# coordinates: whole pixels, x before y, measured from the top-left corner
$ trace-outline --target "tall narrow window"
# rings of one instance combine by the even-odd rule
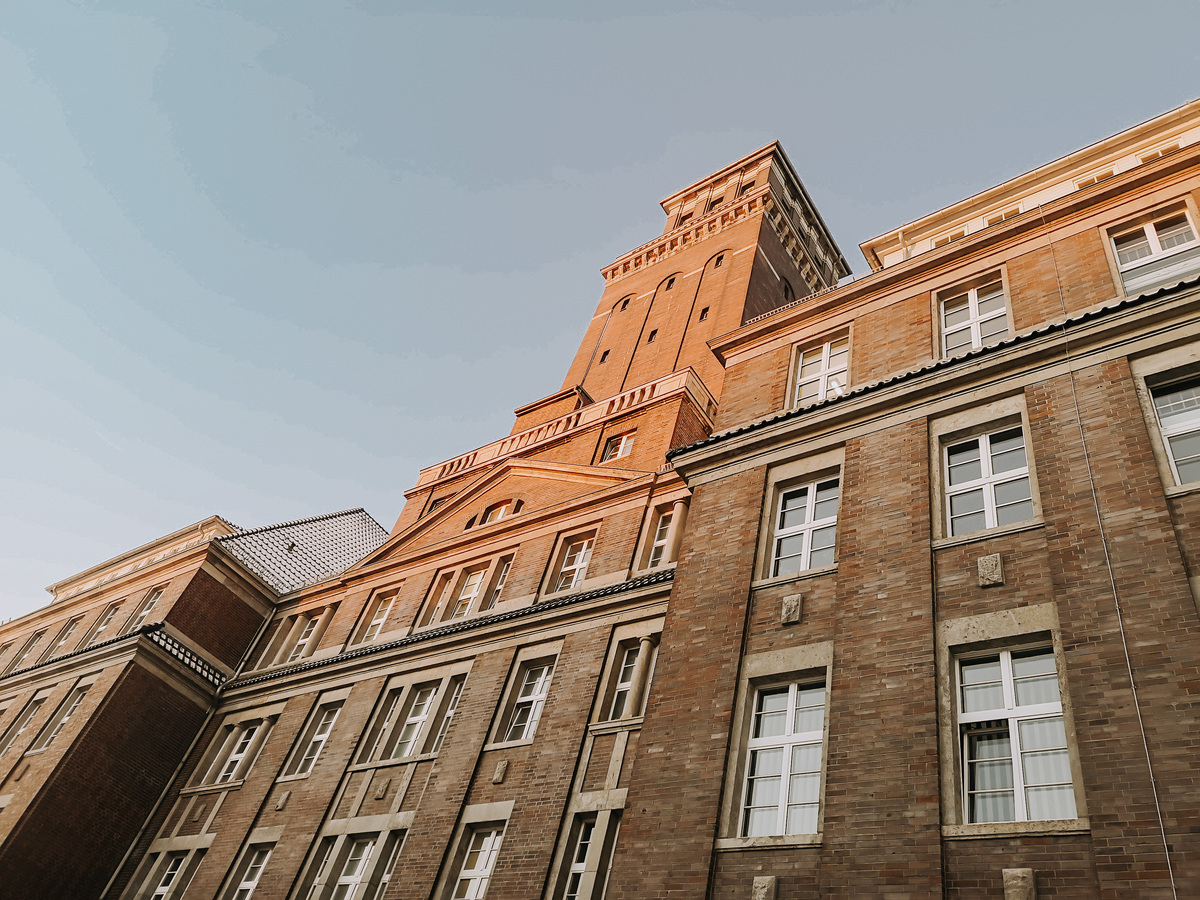
[[[608,718],[612,720],[619,719],[628,714],[629,701],[640,652],[640,644],[635,644],[625,649],[622,655],[612,702]]]
[[[486,600],[482,607],[483,610],[492,609],[500,599],[512,564],[512,556],[501,559],[495,570]]]
[[[144,624],[164,592],[164,588],[158,587],[151,590],[125,627],[122,633],[127,634],[134,632]]]
[[[946,447],[946,483],[950,535],[955,536],[1029,520],[1034,516],[1031,485],[1022,428],[1017,426],[956,443]]]
[[[249,719],[225,725],[215,738],[211,746],[211,760],[197,770],[198,784],[222,784],[243,780],[252,766],[278,714],[273,714],[265,717]]]
[[[305,775],[310,772],[329,737],[340,711],[342,703],[322,705],[311,720],[300,741],[292,763],[287,772],[288,775]]]
[[[357,837],[351,842],[331,895],[331,900],[354,900],[367,875],[369,863],[376,841],[376,837]]]
[[[109,632],[109,628],[121,605],[119,601],[108,606],[101,615],[92,629],[87,642],[87,646],[92,646],[112,636]]]
[[[455,618],[463,616],[470,612],[471,608],[479,593],[483,578],[486,572],[486,568],[481,568],[466,573],[461,584],[457,600],[448,618]]]
[[[458,707],[465,682],[465,676],[458,676],[452,680],[448,696],[441,714],[437,730],[427,752],[434,753],[439,752]]]
[[[965,820],[971,824],[1076,818],[1075,797],[1054,652],[1050,647],[994,653],[959,659],[959,720],[962,736]]]
[[[47,723],[31,747],[30,752],[43,750],[50,746],[68,725],[77,712],[91,686],[91,682],[75,687],[60,706],[54,715]]]
[[[216,781],[220,784],[234,779],[246,758],[248,752],[261,726],[258,722],[244,728],[234,742],[234,745],[217,776]]]
[[[270,855],[274,844],[252,846],[246,856],[232,900],[250,900],[257,886]]]
[[[771,577],[790,574],[834,563],[837,515],[839,498],[839,479],[833,478],[785,491],[780,498],[776,526]]]
[[[1006,299],[1001,279],[997,277],[979,286],[947,292],[940,297],[944,356],[950,356],[972,349],[977,349],[1002,340],[1008,336],[1008,325]]]
[[[1153,391],[1153,398],[1161,432],[1177,484],[1185,484],[1200,481],[1200,378],[1185,382],[1173,384]]]
[[[591,845],[596,823],[594,818],[589,817],[581,823],[578,835],[572,852],[564,900],[582,900],[586,896],[581,891],[586,870],[587,855]]]
[[[69,645],[83,617],[78,616],[68,620],[42,658],[44,660],[52,659],[61,655],[69,650]]]
[[[10,749],[28,729],[33,720],[47,699],[48,691],[42,691],[29,702],[0,738],[0,756]]]
[[[366,622],[358,642],[362,643],[373,641],[383,630],[399,590],[394,589],[377,593],[368,607]]]
[[[670,536],[670,531],[673,515],[671,511],[666,511],[659,515],[654,534],[648,561],[648,567],[653,568],[661,564],[666,558]]]
[[[297,639],[285,661],[291,662],[310,654],[306,652],[309,644],[317,627],[318,619],[316,615],[304,616],[304,625]]]
[[[520,686],[503,736],[504,741],[526,740],[532,738],[536,730],[547,695],[554,667],[553,662],[525,665],[520,678]]]
[[[34,653],[44,638],[46,630],[42,629],[31,635],[7,668],[6,673],[17,671],[30,665],[35,659]]]
[[[562,563],[555,581],[554,591],[573,589],[581,584],[585,576],[593,542],[591,537],[572,540],[566,545]]]
[[[150,896],[151,900],[161,900],[167,896],[174,886],[179,877],[180,872],[187,856],[186,851],[169,854],[166,864],[153,892]]]
[[[825,702],[824,683],[799,683],[780,687],[761,689],[756,694],[748,751],[747,771],[744,786],[740,834],[745,837],[766,835],[818,833]]]
[[[849,337],[842,337],[801,351],[798,360],[794,405],[801,406],[842,395],[845,391],[849,344]]]
[[[453,895],[454,900],[479,900],[484,897],[502,841],[502,827],[483,827],[475,829],[471,832],[466,854],[455,887]]]
[[[394,739],[385,750],[385,758],[402,758],[414,754],[417,740],[429,716],[437,685],[427,685],[416,689],[413,693],[407,714]]]

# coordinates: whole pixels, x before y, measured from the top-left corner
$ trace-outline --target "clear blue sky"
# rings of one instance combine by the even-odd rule
[[[507,434],[515,407],[556,390],[602,287],[600,267],[662,230],[658,199],[773,139],[781,140],[856,272],[866,270],[856,243],[1199,96],[1200,4],[1072,2],[447,3],[417,2],[73,2],[11,0],[0,20],[0,620],[46,603],[45,585],[215,512],[248,527],[361,505],[390,528],[420,468]]]

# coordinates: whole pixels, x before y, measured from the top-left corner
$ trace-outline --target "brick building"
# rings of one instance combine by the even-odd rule
[[[604,267],[604,293],[560,391],[520,408],[509,436],[422,471],[389,535],[359,510],[246,532],[216,517],[54,586],[51,605],[0,628],[0,879],[28,896],[140,898],[452,898],[1180,897],[1200,895],[1197,690],[1200,683],[1200,545],[1191,529],[1200,511],[1200,100],[860,245],[873,271],[856,280],[780,147],[772,144],[666,199],[664,234]]]

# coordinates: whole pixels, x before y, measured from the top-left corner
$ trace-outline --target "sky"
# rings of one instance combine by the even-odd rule
[[[420,469],[508,434],[516,407],[556,391],[602,290],[601,267],[662,231],[661,198],[778,138],[856,273],[868,270],[856,244],[1200,96],[1200,3],[1181,2],[801,2],[476,2],[263,0],[228,2],[6,0],[0,13],[0,621],[46,604],[45,586],[215,513],[247,528],[361,506],[390,529]]]

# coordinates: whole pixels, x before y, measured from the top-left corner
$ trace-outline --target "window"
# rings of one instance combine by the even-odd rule
[[[845,391],[849,349],[849,337],[841,337],[801,351],[798,356],[794,405],[800,406],[821,401],[831,397],[841,396]]]
[[[658,331],[657,329],[651,330],[647,339],[647,344],[655,342]]]
[[[715,198],[710,201],[707,208],[709,212],[722,204],[724,199],[723,195]]]
[[[606,462],[610,460],[625,456],[631,452],[634,442],[635,431],[630,431],[625,433],[611,437],[607,439],[601,456],[601,462]]]
[[[342,701],[321,705],[312,717],[299,742],[291,763],[285,773],[289,776],[298,776],[307,775],[312,769],[330,735],[342,706]]]
[[[28,664],[32,664],[34,652],[44,637],[46,630],[42,629],[31,635],[5,671],[6,674],[25,668]]]
[[[150,894],[151,900],[160,900],[167,897],[178,879],[184,863],[188,854],[184,852],[170,853],[166,859],[166,864],[162,871],[161,877],[157,881],[154,891]]]
[[[1091,186],[1114,176],[1116,171],[1112,168],[1108,168],[1094,173],[1081,179],[1076,180],[1075,184],[1077,189],[1082,189]]]
[[[1022,427],[1018,425],[947,446],[945,452],[946,480],[946,496],[950,537],[1026,521],[1035,517],[1031,483]]]
[[[675,284],[676,278],[675,276],[670,276],[666,284],[665,290],[671,290]]]
[[[1175,142],[1155,149],[1139,156],[1141,163],[1145,164],[1180,149],[1180,144]]]
[[[1185,210],[1161,216],[1129,230],[1112,234],[1112,242],[1126,295],[1141,293],[1172,283],[1200,271],[1200,245],[1193,225]]]
[[[507,721],[502,738],[502,742],[529,740],[534,736],[547,696],[554,668],[553,660],[547,661],[543,660],[523,665],[519,672],[519,689]]]
[[[959,658],[958,666],[959,719],[963,765],[965,821],[970,824],[1076,818],[1075,797],[1054,652],[1050,646]]]
[[[368,605],[363,627],[356,643],[372,642],[383,630],[399,590],[393,589],[387,591],[377,592]]]
[[[55,713],[47,722],[32,745],[29,752],[38,752],[48,748],[76,715],[93,681],[79,684],[71,691]]]
[[[375,837],[359,837],[352,840],[331,894],[331,900],[353,900],[364,880],[376,841]]]
[[[944,356],[949,356],[997,342],[1007,337],[1009,333],[1006,300],[1001,278],[997,275],[980,286],[953,290],[940,295],[941,327]]]
[[[561,564],[554,582],[553,592],[572,589],[580,585],[584,579],[592,548],[594,538],[590,536],[573,539],[566,543]]]
[[[83,620],[81,615],[68,620],[60,631],[42,658],[42,660],[47,660],[58,656],[67,651],[69,642],[77,630],[79,623]]]
[[[121,634],[129,634],[135,631],[143,625],[164,592],[164,588],[158,587],[151,590],[124,628]]]
[[[714,261],[714,269],[719,268],[723,265],[724,254],[719,254]]]
[[[504,829],[500,827],[485,827],[471,830],[466,854],[452,896],[456,900],[478,900],[484,896],[501,844]]]
[[[198,783],[209,784],[222,784],[242,781],[247,775],[272,728],[279,712],[272,711],[266,714],[238,721],[230,721],[219,731],[211,746],[209,759],[197,769],[199,776]]]
[[[780,497],[775,527],[771,577],[781,576],[833,564],[835,560],[836,527],[839,496],[839,478],[831,478],[784,491]]]
[[[498,521],[519,511],[520,507],[520,501],[506,500],[493,504],[486,508],[479,522],[480,525],[487,524]]]
[[[1017,206],[996,213],[986,218],[986,225],[990,227],[1001,223],[1018,215],[1021,207]]]
[[[323,607],[311,608],[286,617],[282,621],[263,658],[263,665],[278,665],[297,661],[310,657],[317,650],[337,608],[337,603]]]
[[[648,559],[648,568],[654,568],[667,561],[673,517],[673,512],[669,510],[660,514],[656,525]]]
[[[462,580],[457,599],[449,615],[451,619],[465,616],[470,610],[480,591],[482,582],[486,571],[486,567],[467,572]]]
[[[604,364],[609,356],[610,351],[606,349],[603,351],[599,360],[599,364]]]
[[[300,617],[304,623],[299,635],[285,661],[291,662],[301,658],[307,654],[305,652],[312,637],[316,630],[318,620],[315,616],[311,617]]]
[[[933,238],[932,247],[935,249],[965,237],[966,232],[965,228]]]
[[[1200,379],[1193,379],[1185,382],[1172,384],[1152,391],[1154,405],[1173,474],[1178,485],[1200,481]]]
[[[253,894],[273,849],[274,844],[264,844],[250,847],[242,863],[241,870],[237,876],[237,883],[233,896],[233,900],[250,900]]]
[[[326,837],[321,841],[317,856],[306,879],[307,892],[300,894],[308,900],[380,900],[392,880],[405,835],[405,830],[378,833],[339,834]]]
[[[108,630],[123,601],[119,601],[109,605],[100,616],[93,627],[87,639],[85,646],[92,646],[110,637]]]
[[[391,688],[386,694],[374,722],[367,731],[358,762],[363,763],[398,759],[421,754],[437,752],[456,709],[466,674],[455,675],[410,686],[400,685]]]
[[[739,196],[744,195],[754,188],[755,184],[755,180],[751,180],[742,184],[739,189]]]
[[[25,732],[45,702],[49,694],[49,690],[47,689],[38,693],[25,707],[0,738],[0,755],[4,754],[8,749],[14,745]]]
[[[486,563],[474,563],[459,569],[440,573],[433,583],[429,600],[419,623],[419,628],[491,609],[500,599],[514,560],[514,554],[506,554]]]
[[[683,227],[689,223],[693,216],[693,212],[688,212],[683,214],[680,218],[678,227]]]
[[[448,500],[450,499],[450,495],[435,498],[431,501],[427,510],[427,514],[434,512]]]
[[[825,687],[823,681],[765,688],[756,691],[750,728],[739,835],[745,837],[772,835],[809,835],[818,833],[825,708]]]
[[[625,297],[621,302],[620,311],[624,311],[628,308],[631,298],[632,297]]]
[[[710,307],[705,307],[701,309],[698,317],[698,321],[703,321],[707,320],[709,312]]]
[[[494,607],[499,600],[512,565],[513,557],[509,556],[500,559],[496,567],[485,599],[481,609],[485,611]]]
[[[587,870],[586,865],[588,853],[591,844],[596,822],[594,816],[582,820],[570,859],[566,889],[563,896],[564,900],[580,900],[588,895],[581,890],[582,882]]]

